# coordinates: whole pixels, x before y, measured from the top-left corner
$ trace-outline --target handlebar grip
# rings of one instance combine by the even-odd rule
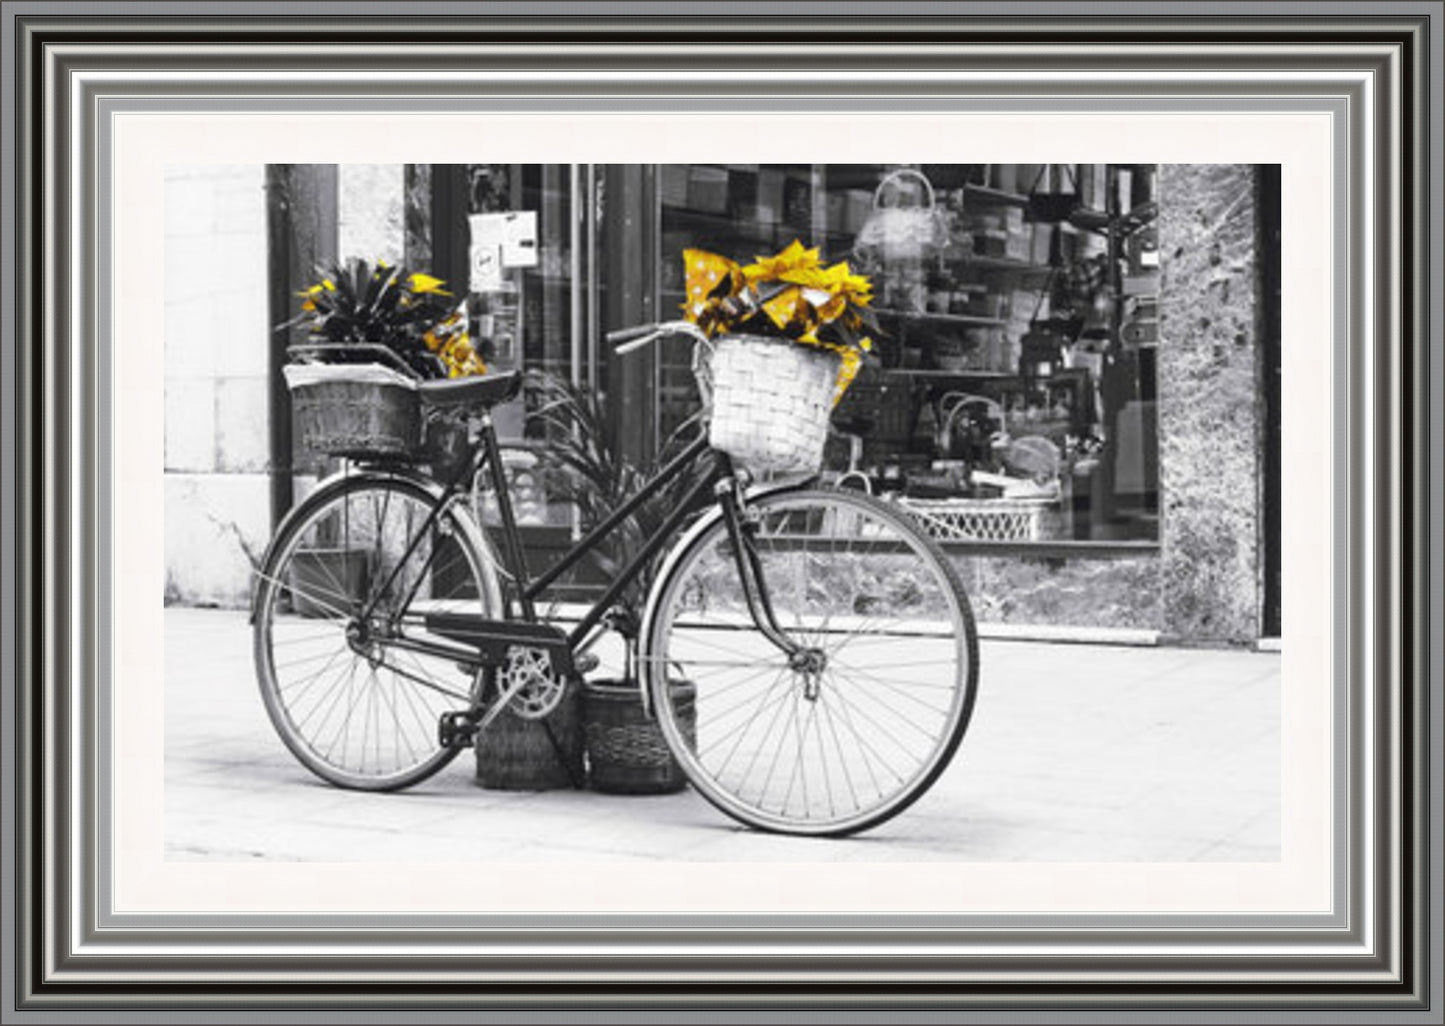
[[[604,337],[608,343],[615,345],[642,338],[654,334],[657,330],[657,325],[643,325],[621,329],[607,333]]]

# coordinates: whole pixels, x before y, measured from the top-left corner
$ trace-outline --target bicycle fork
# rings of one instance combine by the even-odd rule
[[[741,483],[735,476],[718,483],[717,489],[730,542],[734,550],[738,571],[749,613],[760,632],[788,657],[789,667],[803,679],[805,699],[813,700],[818,697],[819,680],[826,663],[826,657],[822,650],[800,644],[785,633],[778,623],[768,592],[760,558],[753,540],[759,529],[758,515],[747,504]]]

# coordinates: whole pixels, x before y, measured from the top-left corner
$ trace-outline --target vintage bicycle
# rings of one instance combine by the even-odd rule
[[[820,486],[816,472],[764,481],[702,433],[544,573],[528,573],[491,409],[517,396],[524,378],[514,372],[418,383],[422,411],[466,425],[460,469],[438,477],[412,456],[360,451],[295,507],[280,525],[258,570],[253,609],[255,665],[267,713],[286,746],[311,772],[340,787],[389,791],[425,781],[466,748],[486,744],[487,729],[506,708],[525,718],[545,718],[596,661],[592,650],[613,621],[616,600],[649,560],[662,559],[638,623],[637,647],[642,701],[695,790],[723,812],[756,829],[797,834],[844,835],[876,826],[915,802],[947,767],[968,727],[978,681],[978,644],[970,607],[954,567],[907,513],[860,492]],[[643,503],[680,480],[686,493],[595,602],[573,621],[550,621],[539,608],[549,589]],[[705,368],[712,345],[692,324],[670,323],[608,335],[622,350],[680,334],[697,342],[698,365]],[[477,506],[494,507],[500,528],[484,528]],[[316,565],[319,550],[345,553],[342,561]],[[687,710],[676,696],[683,681],[690,684]]]

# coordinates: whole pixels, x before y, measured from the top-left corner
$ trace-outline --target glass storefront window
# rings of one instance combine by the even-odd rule
[[[470,164],[432,166],[430,174],[438,274],[465,293],[469,328],[477,348],[491,368],[542,374],[566,383],[586,379],[589,354],[576,316],[580,291],[577,271],[579,190],[574,165]],[[572,506],[549,492],[534,449],[535,425],[529,424],[527,399],[496,408],[494,415],[513,492],[516,516],[534,547],[557,548],[569,542],[575,528]],[[493,513],[489,504],[484,502],[484,516]]]
[[[466,239],[472,214],[505,211],[536,212],[536,264],[508,270],[498,287],[473,290],[474,332],[497,365],[522,367],[601,387],[610,405],[609,428],[630,455],[651,453],[696,412],[699,401],[686,345],[661,345],[626,365],[603,350],[598,334],[637,320],[675,318],[683,302],[683,249],[702,248],[742,261],[779,251],[795,239],[820,249],[825,262],[847,261],[874,279],[877,353],[835,411],[826,472],[909,505],[946,541],[1158,541],[1159,483],[1154,361],[1159,344],[1156,168],[1152,165],[467,165],[435,168],[434,179],[451,175],[460,196],[449,221]],[[521,410],[507,430],[521,438]]]
[[[681,250],[695,246],[743,261],[780,250],[794,239],[819,248],[824,261],[846,260],[874,278],[878,362],[862,373],[834,414],[835,440],[828,449],[828,471],[909,505],[945,540],[1158,540],[1158,466],[1154,374],[1157,333],[1158,258],[1154,232],[1156,168],[1152,165],[713,165],[660,166],[659,308],[666,314],[683,302]],[[697,403],[684,353],[671,353],[659,368],[658,421],[664,433],[690,414]]]

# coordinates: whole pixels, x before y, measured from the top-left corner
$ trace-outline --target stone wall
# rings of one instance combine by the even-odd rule
[[[252,556],[259,557],[270,531],[267,402],[267,263],[264,170],[261,165],[236,166],[169,166],[166,171],[164,288],[165,304],[165,598],[168,603],[242,605],[249,595]]]
[[[1164,629],[1168,634],[1195,641],[1248,641],[1260,636],[1262,551],[1260,544],[1262,423],[1260,378],[1257,198],[1254,167],[1247,165],[1166,165],[1161,167],[1159,232],[1162,273],[1159,390],[1162,544],[1160,582]]]
[[[1163,628],[1159,583],[1159,557],[1148,555],[1118,558],[1049,558],[1027,557],[955,559],[978,621],[988,623],[1157,631]]]
[[[392,264],[402,263],[404,254],[404,164],[345,164],[338,167],[338,255],[343,261],[358,257],[372,264],[380,259]]]

